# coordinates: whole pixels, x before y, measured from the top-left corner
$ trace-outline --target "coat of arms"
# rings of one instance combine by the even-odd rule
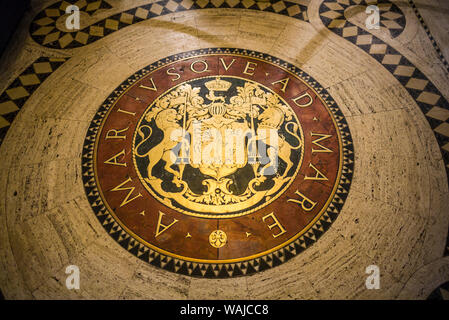
[[[239,215],[257,208],[271,200],[294,178],[302,160],[303,136],[300,124],[291,109],[277,94],[257,83],[233,77],[221,77],[216,76],[199,79],[176,86],[157,99],[148,109],[140,121],[134,141],[134,150],[135,162],[141,177],[151,193],[165,204],[187,213],[197,215],[220,216]]]

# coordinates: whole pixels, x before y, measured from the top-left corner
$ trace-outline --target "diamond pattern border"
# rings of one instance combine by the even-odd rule
[[[409,0],[408,2],[413,9],[416,16],[423,27],[433,46],[439,56],[439,58],[445,67],[447,72],[449,73],[449,64],[445,57],[444,56],[438,44],[432,35],[429,28],[428,27],[418,9],[413,1],[414,0]]]
[[[95,115],[87,132],[82,155],[82,177],[87,197],[98,219],[110,236],[124,248],[142,260],[166,270],[190,276],[209,278],[224,278],[247,275],[262,271],[284,263],[298,254],[317,241],[339,215],[349,191],[354,169],[354,152],[352,140],[348,125],[341,111],[325,89],[320,86],[315,80],[303,71],[284,61],[260,52],[229,48],[211,48],[177,54],[154,63],[142,69],[122,83],[106,100]],[[120,227],[108,211],[103,202],[96,184],[93,159],[95,140],[101,124],[108,110],[127,88],[153,70],[163,65],[194,56],[219,53],[240,55],[259,58],[277,65],[295,74],[305,81],[319,93],[333,114],[340,131],[342,140],[343,156],[342,174],[335,195],[321,218],[300,237],[279,250],[258,258],[236,263],[216,264],[196,263],[173,258],[155,251],[136,240]]]
[[[417,103],[419,107],[426,117],[440,147],[449,183],[449,103],[430,80],[414,65],[398,51],[380,39],[371,34],[348,21],[344,17],[344,11],[351,6],[369,2],[369,4],[384,3],[389,2],[385,0],[378,1],[362,0],[325,0],[319,9],[322,23],[333,32],[354,44],[369,54],[390,72],[404,87]],[[449,255],[449,232],[448,232],[446,249],[444,255]],[[336,14],[329,14],[330,11],[341,14],[335,18],[328,18]]]
[[[393,39],[394,38],[398,37],[404,30],[406,23],[406,19],[402,11],[393,3],[387,0],[326,0],[321,4],[320,11],[320,15],[326,26],[330,29],[337,29],[332,31],[337,34],[346,38],[359,35],[359,28],[345,19],[345,11],[352,6],[363,5],[376,5],[379,7],[380,15],[380,25],[388,30]]]
[[[133,24],[156,17],[176,12],[180,12],[189,10],[219,8],[234,8],[270,12],[291,17],[308,22],[307,7],[293,2],[280,0],[271,2],[257,2],[253,0],[164,0],[155,2],[130,9],[120,13],[115,14],[80,30],[72,32],[63,32],[56,27],[56,22],[60,16],[65,15],[65,8],[72,3],[77,4],[81,1],[59,1],[41,11],[33,20],[30,27],[30,36],[39,44],[49,48],[60,49],[68,49],[80,47],[96,41],[116,31]],[[94,12],[85,10],[90,6],[84,5],[79,9],[90,14],[96,13],[97,8]],[[110,8],[110,5],[103,1],[94,1],[102,3],[99,8]],[[87,0],[87,3],[93,3],[94,0]]]
[[[0,145],[1,145],[12,122],[29,97],[33,94],[46,78],[62,65],[69,58],[60,58],[40,57],[30,65],[8,86],[0,96]]]

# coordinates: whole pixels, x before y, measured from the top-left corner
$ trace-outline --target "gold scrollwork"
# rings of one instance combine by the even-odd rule
[[[260,202],[267,202],[288,185],[296,174],[302,160],[304,141],[303,132],[294,112],[277,94],[257,83],[246,79],[236,87],[237,94],[230,96],[226,94],[230,89],[233,83],[211,75],[212,80],[202,83],[209,93],[201,94],[203,88],[186,83],[180,84],[159,97],[148,109],[140,121],[135,136],[134,158],[146,158],[146,168],[138,170],[139,174],[148,186],[151,193],[156,195],[163,203],[172,207],[175,202],[189,211],[212,214],[240,212],[251,207]],[[201,193],[193,191],[183,175],[187,164],[204,177],[202,181],[205,190]],[[233,184],[240,183],[238,170],[246,166],[252,168],[252,177],[247,180],[246,190],[237,194],[233,189]],[[164,171],[172,175],[171,181],[178,189],[169,191],[164,186],[164,179],[152,170],[162,159]],[[162,141],[145,152],[141,152],[153,133],[150,123],[161,131],[163,136]],[[237,162],[238,142],[229,138],[230,132],[238,132],[237,138],[248,137],[243,142],[242,156]],[[173,149],[181,144],[178,157],[187,161],[173,162]],[[259,161],[260,155],[257,148],[262,145],[266,148],[266,162]],[[286,165],[282,172],[277,171],[278,158]],[[299,153],[295,162],[291,160],[292,151]],[[198,133],[201,138],[199,145],[194,138]],[[289,170],[294,166],[298,167],[293,174]],[[226,158],[231,149],[231,162]],[[270,184],[263,183],[270,178]],[[193,138],[186,139],[186,135]],[[286,133],[290,138],[286,139]]]

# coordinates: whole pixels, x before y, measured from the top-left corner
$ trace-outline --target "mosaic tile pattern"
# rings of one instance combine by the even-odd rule
[[[80,47],[96,41],[116,31],[133,24],[156,17],[176,12],[180,12],[188,10],[218,8],[235,8],[271,12],[291,17],[305,21],[309,21],[306,13],[307,7],[289,1],[267,2],[257,2],[251,0],[164,0],[150,4],[144,5],[113,15],[79,31],[73,32],[64,32],[57,29],[56,22],[59,17],[65,14],[65,9],[70,3],[66,1],[55,3],[39,13],[33,21],[30,28],[30,33],[33,39],[38,43],[49,48],[64,49]],[[93,10],[88,10],[93,3],[98,3],[94,8],[107,8],[105,1],[83,1],[72,2],[76,5],[79,5],[81,11],[93,14]],[[89,5],[84,5],[89,2]]]
[[[393,37],[400,35],[405,25],[405,19],[398,7],[387,1],[334,0],[323,2],[320,8],[321,19],[328,28],[338,35],[346,39],[368,53],[397,78],[415,100],[426,116],[440,146],[447,172],[449,177],[449,104],[437,89],[421,71],[395,49],[376,37],[346,20],[343,14],[347,8],[354,5],[379,4],[382,16],[382,26],[388,28]],[[211,1],[205,0],[192,1],[184,0],[166,0],[134,8],[107,18],[77,32],[62,32],[56,28],[56,20],[65,13],[65,8],[71,3],[64,1],[55,3],[38,14],[30,27],[30,34],[36,42],[46,47],[63,49],[79,47],[93,42],[115,31],[137,22],[173,12],[207,8],[238,8],[272,12],[308,22],[307,7],[286,1],[280,1],[271,3],[242,0]],[[26,69],[0,96],[0,143],[4,139],[6,132],[17,113],[29,97],[49,75],[67,59],[60,59],[41,57]],[[111,6],[105,1],[70,1],[79,6],[82,11],[92,14],[101,9],[107,9]],[[449,255],[449,238],[445,255]],[[39,67],[50,64],[50,68]]]
[[[17,114],[31,95],[32,95],[44,80],[49,76],[65,62],[68,58],[58,58],[40,57],[35,61],[12,82],[8,87],[0,96],[0,146],[3,141],[8,129]]]
[[[398,51],[383,41],[348,21],[344,17],[345,10],[352,6],[364,3],[375,4],[377,1],[345,0],[338,0],[336,1],[324,1],[320,8],[320,15],[324,24],[333,32],[354,44],[369,54],[387,69],[405,88],[414,99],[426,117],[434,133],[441,150],[449,181],[449,103],[427,77],[405,57]],[[392,3],[378,2],[378,6],[388,10],[393,8]],[[449,255],[449,233],[446,248],[445,255]]]
[[[395,38],[401,34],[405,27],[406,20],[401,10],[394,4],[385,0],[374,1],[364,0],[343,0],[339,1],[326,1],[322,4],[327,10],[320,11],[320,16],[330,20],[332,23],[326,25],[328,28],[341,27],[342,31],[340,35],[344,35],[346,37],[357,35],[357,31],[354,25],[350,23],[346,24],[347,20],[344,14],[345,10],[356,5],[374,5],[378,6],[380,13],[380,26],[389,30],[392,37]]]

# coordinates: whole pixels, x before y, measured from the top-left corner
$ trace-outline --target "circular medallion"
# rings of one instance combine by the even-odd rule
[[[226,244],[227,238],[226,234],[222,231],[220,230],[216,230],[212,232],[209,237],[209,241],[211,245],[212,246],[216,248],[220,248],[224,246]]]
[[[293,257],[315,242],[337,217],[349,190],[353,168],[353,147],[348,127],[342,113],[326,91],[308,75],[296,67],[266,54],[238,49],[205,49],[175,55],[154,63],[133,75],[114,91],[97,112],[88,131],[83,152],[83,178],[87,196],[98,218],[110,235],[125,248],[143,260],[170,271],[201,277],[227,277],[251,274],[277,265]]]

